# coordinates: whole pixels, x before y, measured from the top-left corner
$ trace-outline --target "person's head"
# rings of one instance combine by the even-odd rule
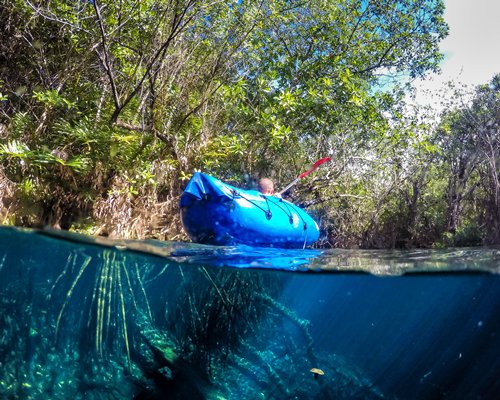
[[[274,194],[274,185],[273,181],[267,178],[261,178],[258,185],[258,190],[262,193],[267,195],[271,195]]]

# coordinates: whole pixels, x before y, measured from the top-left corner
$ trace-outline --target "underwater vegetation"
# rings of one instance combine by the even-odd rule
[[[0,242],[0,397],[8,399],[219,399],[376,399],[385,397],[363,373],[337,354],[319,352],[315,349],[310,323],[286,304],[275,299],[284,288],[280,275],[253,271],[179,264],[168,260],[97,246],[77,244],[41,237],[27,237],[24,233],[11,230],[2,234]],[[322,369],[324,375],[312,374],[311,368]]]

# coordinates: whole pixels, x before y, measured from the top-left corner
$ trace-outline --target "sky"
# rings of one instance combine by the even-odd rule
[[[500,0],[445,0],[445,10],[444,17],[449,26],[449,36],[441,42],[440,48],[445,57],[441,64],[441,74],[437,76],[431,75],[432,79],[427,79],[423,81],[418,81],[414,84],[418,89],[417,102],[424,104],[432,101],[423,93],[423,89],[427,89],[435,93],[446,81],[453,80],[470,85],[486,84],[496,73],[500,73]]]

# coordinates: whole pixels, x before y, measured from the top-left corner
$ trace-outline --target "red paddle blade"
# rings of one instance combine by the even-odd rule
[[[326,158],[322,158],[315,162],[310,169],[304,172],[298,176],[299,180],[303,178],[312,172],[316,169],[321,165],[326,162],[330,161],[332,159],[329,157],[324,157]]]

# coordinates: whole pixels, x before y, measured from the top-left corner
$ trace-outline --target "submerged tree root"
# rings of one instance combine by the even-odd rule
[[[89,339],[92,339],[95,353],[100,358],[104,360],[113,349],[118,350],[124,348],[129,372],[132,372],[131,357],[130,329],[127,322],[139,313],[143,313],[152,321],[152,313],[137,262],[129,263],[126,255],[116,251],[104,250],[99,257],[84,256],[83,261],[78,253],[71,253],[62,272],[56,279],[48,296],[48,301],[53,301],[55,290],[68,284],[55,324],[55,334],[56,342],[61,336],[61,331],[64,320],[65,329],[70,329],[67,323],[78,323],[76,309],[80,309],[82,318],[86,313],[85,332],[89,332]],[[90,291],[80,285],[82,281],[93,282]],[[67,320],[64,317],[72,307],[72,319]],[[74,296],[78,288],[80,296]]]
[[[279,311],[283,316],[287,318],[291,321],[299,328],[303,335],[306,341],[306,352],[310,361],[312,365],[317,365],[317,358],[315,354],[313,349],[314,341],[308,329],[309,321],[300,318],[290,309],[286,307],[282,304],[278,302],[268,295],[264,294],[260,294],[259,296],[266,304],[270,306],[275,310]]]

